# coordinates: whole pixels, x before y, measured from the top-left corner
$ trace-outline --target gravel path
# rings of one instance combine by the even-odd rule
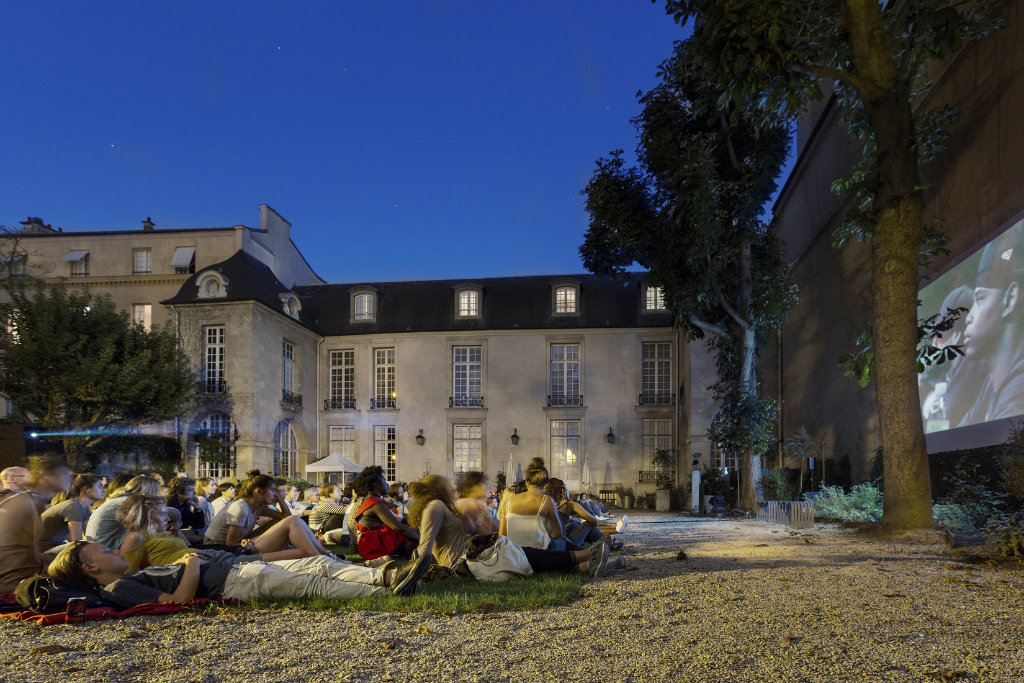
[[[633,514],[624,539],[630,569],[584,585],[581,599],[565,607],[506,613],[441,616],[422,614],[340,614],[299,610],[230,612],[218,617],[190,613],[73,625],[42,627],[0,622],[0,681],[284,681],[295,682],[398,681],[616,681],[1024,681],[1024,567],[1019,564],[992,565],[959,556],[924,533],[893,542],[823,525],[793,534],[785,527],[751,521],[697,520],[666,514]]]

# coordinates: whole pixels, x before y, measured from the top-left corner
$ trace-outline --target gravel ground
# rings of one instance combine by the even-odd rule
[[[1024,567],[1017,563],[989,564],[936,543],[934,534],[919,534],[895,540],[875,538],[826,525],[791,533],[787,527],[752,521],[691,519],[668,514],[631,514],[625,552],[630,568],[584,585],[581,599],[567,606],[521,612],[443,616],[414,613],[385,614],[288,611],[229,611],[223,616],[188,614],[46,627],[0,622],[0,681],[305,681],[496,681],[509,682],[556,681],[1024,681]]]

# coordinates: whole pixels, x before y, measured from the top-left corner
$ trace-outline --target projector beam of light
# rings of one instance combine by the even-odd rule
[[[129,434],[140,434],[139,428],[104,428],[102,429],[74,430],[60,431],[37,432],[33,431],[28,435],[33,439],[50,437],[79,436],[109,436]]]

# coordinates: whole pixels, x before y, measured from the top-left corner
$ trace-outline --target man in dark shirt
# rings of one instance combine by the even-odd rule
[[[206,518],[201,505],[195,492],[195,480],[187,477],[176,477],[168,484],[169,494],[166,498],[167,508],[177,510],[181,516],[180,529],[190,529],[192,537],[198,537],[201,541],[206,529]]]
[[[256,599],[275,600],[320,597],[335,599],[349,599],[372,595],[412,595],[427,572],[432,558],[428,555],[412,560],[400,568],[392,564],[377,569],[360,566],[325,555],[292,560],[235,564],[208,560],[198,553],[189,554],[172,564],[152,566],[131,574],[127,573],[129,564],[120,551],[95,543],[82,541],[71,544],[59,553],[49,567],[49,575],[74,581],[83,581],[102,586],[105,598],[124,608],[147,603],[187,602],[197,598],[226,598],[246,601]]]

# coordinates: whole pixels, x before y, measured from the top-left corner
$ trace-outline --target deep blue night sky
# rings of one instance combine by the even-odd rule
[[[360,2],[134,2],[130,3],[14,2],[0,4],[0,81],[6,100],[0,120],[0,224],[15,226],[29,214],[68,230],[136,229],[147,215],[161,228],[258,225],[258,204],[269,203],[293,224],[293,239],[322,278],[335,282],[583,272],[577,251],[587,223],[580,194],[598,157],[617,147],[633,149],[637,89],[653,87],[657,65],[684,34],[658,6],[646,0],[579,2]]]

